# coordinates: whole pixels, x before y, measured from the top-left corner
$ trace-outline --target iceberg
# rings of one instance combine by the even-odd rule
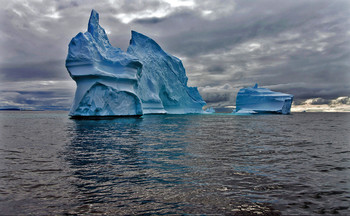
[[[241,88],[237,94],[236,103],[236,114],[252,114],[267,113],[286,114],[290,114],[290,111],[293,99],[293,95],[277,92],[272,91],[266,88],[258,88],[258,84],[255,84],[255,87]]]
[[[124,51],[111,45],[105,31],[99,24],[99,14],[94,10],[92,10],[88,25],[88,30],[84,33],[79,33],[70,41],[66,61],[66,67],[71,78],[76,82],[77,86],[73,103],[71,107],[69,115],[73,118],[96,116],[140,116],[144,114],[165,113],[202,113],[202,108],[205,104],[196,87],[187,87],[187,81],[188,79],[181,61],[177,58],[166,53],[160,47],[155,41],[142,34],[132,31],[132,38],[127,52]]]
[[[132,31],[132,37],[128,48],[127,53],[139,59],[143,65],[142,71],[142,75],[139,80],[139,85],[136,91],[142,102],[144,114],[155,113],[184,114],[187,113],[203,113],[202,107],[206,105],[199,93],[197,87],[188,87],[187,84],[188,79],[186,75],[185,69],[180,59],[167,53],[152,39],[144,35],[134,31]]]
[[[84,33],[79,33],[71,40],[66,61],[66,67],[70,75],[77,85],[75,96],[69,115],[73,117],[86,116],[139,116],[143,114],[142,103],[136,93],[137,83],[142,70],[142,63],[136,58],[111,45],[104,30],[99,24],[99,15],[96,11],[92,10],[88,26],[88,31]]]

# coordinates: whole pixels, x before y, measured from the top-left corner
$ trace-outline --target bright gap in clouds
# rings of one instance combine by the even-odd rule
[[[136,19],[155,18],[162,18],[169,14],[171,12],[170,9],[166,8],[162,8],[155,11],[151,10],[149,10],[142,11],[135,13],[132,14],[128,13],[122,13],[115,15],[115,17],[125,24],[127,24],[131,22]]]
[[[125,24],[127,24],[131,22],[136,19],[158,18],[162,18],[165,17],[173,12],[176,8],[183,7],[194,8],[195,4],[195,2],[191,0],[183,0],[185,1],[177,0],[164,0],[163,2],[167,4],[155,10],[149,9],[143,10],[138,12],[130,13],[120,13],[115,15],[115,17]]]
[[[171,7],[193,7],[195,6],[195,2],[191,0],[163,0],[166,2],[169,4],[170,4]]]

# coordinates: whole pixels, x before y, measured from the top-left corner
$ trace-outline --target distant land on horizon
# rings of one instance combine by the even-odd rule
[[[14,108],[0,108],[0,111],[46,111],[42,109],[28,109]],[[57,111],[59,111],[58,109]]]

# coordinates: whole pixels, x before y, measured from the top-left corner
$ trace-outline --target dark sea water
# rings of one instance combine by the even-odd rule
[[[7,215],[104,214],[109,215],[166,214],[269,215],[309,215],[326,214],[350,215],[350,114],[342,113],[297,113],[290,115],[273,115],[239,116],[221,114],[205,115],[151,115],[138,119],[130,118],[94,121],[69,119],[66,112],[38,112],[2,111],[0,115],[1,133],[0,156],[0,215]]]

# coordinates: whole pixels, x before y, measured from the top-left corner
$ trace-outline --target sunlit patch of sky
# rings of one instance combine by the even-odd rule
[[[127,24],[131,22],[136,19],[155,18],[163,18],[167,16],[173,12],[179,7],[194,8],[195,4],[195,2],[190,0],[164,0],[167,4],[162,7],[160,7],[156,9],[147,9],[132,13],[119,13],[113,16],[116,18],[120,20],[125,24]]]

